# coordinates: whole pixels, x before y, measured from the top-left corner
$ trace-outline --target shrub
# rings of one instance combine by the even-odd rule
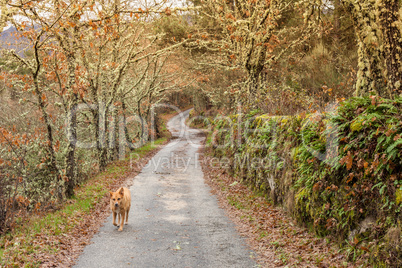
[[[244,116],[234,115],[224,118],[216,118],[210,146],[215,156],[229,158],[231,163],[227,168],[236,176],[257,190],[262,191],[274,201],[286,207],[300,223],[307,225],[319,235],[330,235],[337,238],[355,254],[370,255],[373,262],[386,264],[395,267],[402,265],[402,253],[400,242],[400,224],[401,220],[402,160],[402,97],[391,100],[372,96],[363,98],[353,98],[340,104],[336,111],[314,115],[301,115],[290,117],[259,115],[259,111],[254,111]]]

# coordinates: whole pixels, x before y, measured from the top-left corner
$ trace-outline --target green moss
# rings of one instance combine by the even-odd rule
[[[362,128],[363,127],[362,124],[364,120],[360,118],[361,119],[357,119],[353,121],[350,125],[350,128],[352,132],[360,131]]]
[[[293,147],[291,150],[291,151],[290,155],[293,162],[295,162],[297,160],[298,156],[300,153],[300,147]]]
[[[319,235],[330,234],[343,242],[352,230],[368,215],[376,215],[377,220],[389,219],[378,232],[384,233],[395,224],[401,214],[400,207],[402,203],[402,188],[390,193],[394,187],[390,176],[397,176],[397,171],[402,168],[401,164],[402,153],[398,139],[402,134],[402,98],[393,100],[376,99],[376,105],[372,104],[372,98],[353,98],[340,104],[336,113],[299,115],[291,117],[261,115],[257,117],[253,114],[244,115],[244,120],[236,121],[234,125],[223,129],[224,121],[214,123],[214,130],[222,130],[221,134],[215,135],[217,144],[226,146],[219,148],[212,148],[215,156],[229,157],[235,165],[228,171],[250,187],[269,196],[271,191],[266,176],[275,177],[275,202],[291,204],[293,216],[300,222],[310,227]],[[231,133],[237,133],[236,128],[249,130],[242,133],[242,143],[233,143]],[[267,160],[263,167],[246,164],[254,158]],[[333,142],[337,147],[337,152],[327,151],[328,143]],[[320,160],[317,153],[331,156],[331,161]],[[380,239],[367,240],[377,245],[384,242]],[[387,197],[395,195],[395,202]],[[292,192],[290,202],[287,197]],[[378,258],[388,258],[383,255]],[[387,253],[382,249],[382,254]],[[242,159],[246,162],[236,160]]]
[[[295,197],[296,203],[296,205],[298,205],[302,202],[304,197],[308,196],[307,191],[307,189],[306,188],[302,188],[296,193]]]
[[[396,201],[395,201],[397,205],[400,205],[402,202],[402,189],[400,188],[399,187],[396,191],[395,195],[396,197]]]

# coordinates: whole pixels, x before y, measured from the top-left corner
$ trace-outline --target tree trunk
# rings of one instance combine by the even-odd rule
[[[335,43],[339,42],[340,36],[341,23],[340,18],[342,14],[342,7],[340,1],[341,0],[334,0],[334,31],[333,29],[334,35],[334,39]]]
[[[74,189],[76,182],[76,170],[75,151],[77,139],[77,117],[76,113],[77,103],[77,96],[74,94],[72,102],[69,110],[67,116],[67,131],[68,145],[66,159],[66,175],[68,179],[67,183],[66,192],[65,191],[66,197],[72,197],[74,194]]]
[[[387,84],[390,95],[402,95],[402,58],[401,35],[400,29],[398,28],[398,24],[400,20],[399,15],[399,0],[380,0],[378,3],[379,12],[378,13],[384,41],[383,50],[386,65],[388,82]]]
[[[37,48],[37,44],[36,42],[34,47],[35,55],[37,64],[36,71],[32,73],[34,88],[37,98],[40,111],[41,110],[43,119],[46,127],[47,133],[47,139],[48,139],[47,143],[48,147],[47,149],[50,156],[50,165],[52,170],[51,173],[55,173],[55,175],[58,181],[62,181],[61,180],[60,172],[57,166],[56,159],[55,151],[53,145],[54,144],[53,131],[51,123],[48,114],[46,110],[46,97],[42,91],[40,90],[40,86],[38,81],[38,77],[41,65],[39,63],[39,57]],[[58,198],[61,199],[63,198],[62,190],[58,188]]]
[[[98,107],[99,111],[99,128],[100,126],[99,133],[98,153],[99,161],[99,167],[100,171],[104,171],[106,167],[107,163],[107,149],[108,139],[106,133],[107,128],[108,130],[107,117],[107,113],[105,108],[103,107]]]
[[[249,78],[246,85],[248,94],[247,98],[248,108],[250,110],[257,108],[260,101],[258,94],[259,93],[260,85],[260,77],[262,69],[263,68],[257,67],[255,67],[249,71]]]
[[[129,147],[130,151],[133,151],[135,149],[132,145],[132,140],[129,135],[126,120],[126,105],[123,99],[122,101],[122,122],[124,130],[124,134],[126,146]],[[121,138],[123,138],[122,136]]]
[[[110,161],[113,161],[118,159],[119,153],[118,155],[119,149],[119,125],[118,114],[119,110],[115,106],[111,114],[113,119],[112,124],[109,125],[109,134],[110,132],[109,141],[109,148],[110,152],[109,155]]]
[[[35,92],[37,96],[39,108],[41,110],[43,119],[46,127],[47,133],[47,146],[48,144],[47,150],[50,156],[50,166],[52,170],[51,173],[55,173],[56,178],[60,181],[62,179],[59,172],[56,161],[55,151],[53,146],[54,142],[52,125],[51,125],[48,114],[46,111],[44,98],[42,96],[43,93],[40,91],[38,82],[36,76],[34,76],[34,80]],[[58,189],[58,198],[61,199],[63,198],[63,194],[62,189]]]
[[[66,197],[72,197],[74,194],[74,188],[76,184],[76,180],[77,174],[76,169],[77,167],[75,157],[75,153],[77,138],[77,116],[76,111],[78,103],[78,96],[76,92],[73,87],[76,78],[75,75],[76,66],[75,63],[75,57],[74,53],[70,51],[66,51],[67,53],[69,77],[68,78],[67,88],[68,104],[67,119],[68,123],[67,128],[67,133],[68,145],[66,159],[66,175],[68,179],[65,191]]]
[[[193,91],[193,99],[194,109],[198,112],[205,111],[207,107],[207,99],[203,91],[198,89]]]
[[[98,163],[99,167],[99,171],[103,171],[105,169],[106,165],[107,150],[105,142],[105,127],[103,115],[101,113],[100,109],[102,108],[98,107],[97,108],[92,110],[93,117],[95,128],[95,134],[96,144]]]
[[[358,67],[356,87],[356,95],[361,96],[367,95],[371,92],[381,95],[386,95],[385,84],[385,79],[383,73],[383,61],[380,46],[381,35],[379,27],[378,28],[375,12],[375,0],[368,0],[360,1],[348,0],[343,3],[350,13],[354,22],[356,35],[358,42]]]
[[[340,34],[339,33],[340,28],[341,24],[340,21],[341,13],[341,9],[340,0],[334,0],[334,30],[336,35]]]

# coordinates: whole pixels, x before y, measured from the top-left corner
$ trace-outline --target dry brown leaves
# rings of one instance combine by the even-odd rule
[[[225,170],[218,168],[211,167],[206,163],[211,163],[209,156],[205,155],[201,159],[205,181],[211,188],[212,193],[216,195],[219,201],[220,206],[226,211],[228,216],[235,224],[240,234],[245,237],[250,247],[257,255],[258,262],[264,267],[355,267],[356,265],[346,261],[344,255],[338,253],[339,249],[335,246],[330,244],[326,239],[316,237],[307,231],[307,229],[296,225],[295,221],[282,209],[271,205],[264,197],[258,196],[251,190],[241,183],[237,183],[236,179],[228,175]]]

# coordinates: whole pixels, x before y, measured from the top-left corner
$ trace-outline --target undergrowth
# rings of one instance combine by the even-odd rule
[[[307,226],[317,234],[323,236],[329,235],[339,242],[350,260],[364,259],[377,266],[402,267],[401,225],[402,187],[402,113],[402,98],[386,99],[375,96],[349,99],[327,112],[288,117],[263,115],[257,110],[244,115],[238,114],[227,117],[217,117],[213,123],[213,130],[208,141],[215,157],[229,160],[225,166],[228,171],[256,190],[261,191],[274,202],[282,205],[302,224]]]

